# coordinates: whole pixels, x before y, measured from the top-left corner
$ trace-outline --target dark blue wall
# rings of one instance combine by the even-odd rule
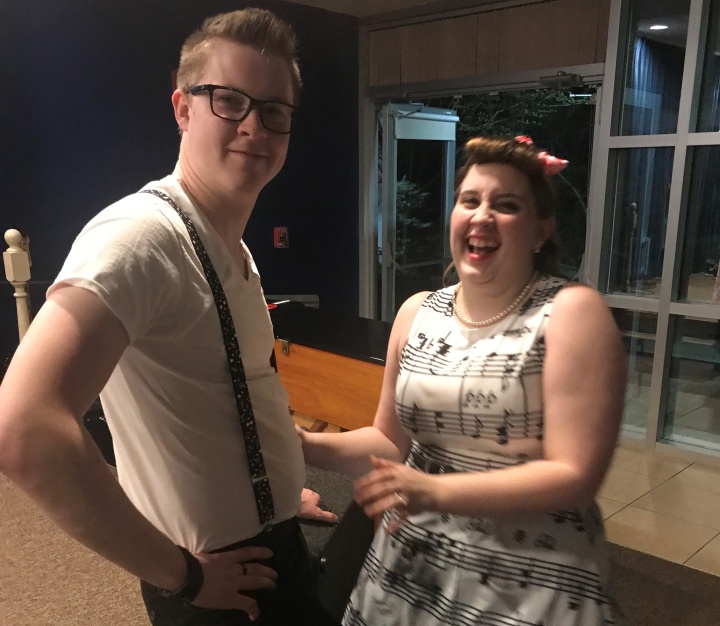
[[[183,39],[209,15],[246,6],[265,6],[292,23],[298,33],[304,85],[301,112],[291,140],[285,169],[261,195],[245,236],[260,269],[266,293],[318,293],[323,307],[347,314],[358,312],[358,256],[357,21],[353,18],[284,2],[233,2],[221,0],[124,0],[120,3],[82,0],[2,0],[0,10],[0,233],[13,226],[32,236],[33,279],[43,286],[55,277],[78,231],[89,218],[111,202],[172,171],[179,144],[170,101],[171,77]],[[16,342],[16,327],[10,286],[2,280],[0,291],[0,355]],[[273,249],[272,226],[288,226],[290,248]],[[41,304],[42,290],[36,288],[34,306]]]

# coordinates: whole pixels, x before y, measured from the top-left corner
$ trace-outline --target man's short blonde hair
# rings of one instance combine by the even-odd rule
[[[293,105],[298,103],[302,85],[301,76],[296,53],[297,40],[292,27],[269,11],[255,8],[248,8],[214,16],[206,19],[198,30],[192,33],[183,43],[177,75],[177,87],[186,91],[195,84],[207,61],[209,45],[213,40],[222,40],[249,46],[261,53],[280,57],[287,61],[290,67],[294,99]]]

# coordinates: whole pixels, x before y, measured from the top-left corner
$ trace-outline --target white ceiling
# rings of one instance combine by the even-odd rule
[[[296,3],[360,17],[366,17],[398,10],[407,9],[435,3],[437,3],[437,0],[288,0]]]

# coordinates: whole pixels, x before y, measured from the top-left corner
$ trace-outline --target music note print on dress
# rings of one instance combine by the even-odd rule
[[[519,586],[524,589],[528,586],[530,577],[531,577],[531,571],[528,569],[522,569],[521,572],[522,578],[519,582]]]
[[[484,428],[484,425],[477,414],[474,414],[473,417],[474,428],[474,432],[470,436],[474,439],[478,439],[482,437],[482,432]]]
[[[471,390],[466,392],[463,403],[463,408],[467,407],[489,409],[495,404],[496,404],[498,399],[495,393],[491,389],[486,395],[481,389],[474,392]]]
[[[537,537],[533,543],[535,547],[543,548],[549,550],[555,550],[557,543],[557,539],[547,534],[542,534]]]
[[[507,409],[504,409],[503,414],[503,421],[501,426],[497,427],[496,431],[497,433],[497,437],[496,442],[502,445],[506,445],[509,441],[509,434],[508,430],[514,426],[510,421],[510,414]]]
[[[409,424],[409,428],[415,435],[419,432],[417,423],[419,412],[419,408],[417,404],[413,403],[412,411],[408,418]]]
[[[435,342],[434,347],[432,340],[428,347],[429,348],[435,347],[435,351],[430,360],[429,369],[429,374],[436,375],[443,373],[447,368],[448,364],[447,355],[452,346],[446,341],[446,337],[439,337]]]
[[[506,392],[509,388],[511,383],[511,379],[517,376],[517,368],[520,355],[516,354],[508,354],[502,371],[501,380],[501,391]]]
[[[522,416],[523,418],[523,427],[522,425],[523,438],[529,438],[530,434],[530,426],[531,428],[530,416],[526,413]]]
[[[446,338],[438,338],[438,345],[437,354],[440,356],[445,356],[449,351],[452,345],[446,342]]]
[[[417,558],[418,553],[422,552],[422,547],[416,540],[411,540],[402,547],[401,552],[403,556],[407,561],[412,562]]]
[[[488,535],[490,532],[491,523],[488,520],[480,518],[470,518],[466,526],[470,530],[478,532],[484,535]]]
[[[440,434],[442,429],[444,429],[445,425],[443,419],[443,415],[442,411],[434,411],[434,421],[437,434]]]
[[[491,408],[497,401],[497,396],[491,391],[486,395],[481,389],[474,392],[470,390],[465,393],[462,405],[463,409],[472,409],[476,410],[468,415],[472,418],[473,427],[468,436],[476,440],[481,438],[485,426],[481,418],[482,413],[476,411],[481,408],[487,410]],[[467,434],[464,429],[464,421],[463,424],[463,434]],[[466,415],[462,412],[461,415]]]
[[[574,527],[577,532],[585,532],[586,526],[584,518],[579,509],[575,509],[571,510],[561,510],[549,514],[556,524],[563,524],[568,523]]]

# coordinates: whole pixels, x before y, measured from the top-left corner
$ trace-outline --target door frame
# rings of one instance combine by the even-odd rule
[[[376,223],[376,209],[379,201],[377,160],[379,155],[379,146],[377,141],[378,111],[382,105],[395,99],[424,98],[542,88],[541,78],[561,71],[578,74],[586,81],[602,85],[605,65],[600,63],[552,68],[462,79],[455,81],[437,81],[414,85],[392,85],[368,88],[363,64],[361,62],[359,107],[360,115],[359,129],[360,161],[359,194],[359,301],[358,314],[362,317],[375,319],[378,308],[375,285],[377,279],[376,264],[378,234]],[[592,275],[591,266],[587,262],[591,240],[587,237],[583,269],[585,276]],[[589,215],[588,223],[593,218]]]
[[[399,140],[441,141],[443,145],[443,170],[442,183],[445,191],[443,201],[443,239],[442,260],[445,264],[449,258],[449,250],[447,230],[453,203],[453,182],[455,166],[456,133],[457,115],[451,110],[428,107],[421,104],[404,104],[388,103],[381,107],[378,114],[379,125],[382,129],[382,141],[375,141],[382,144],[382,190],[380,207],[382,258],[381,281],[381,320],[392,321],[396,311],[395,290],[395,272],[398,266],[395,255],[397,215],[396,207],[397,175],[397,145]]]

